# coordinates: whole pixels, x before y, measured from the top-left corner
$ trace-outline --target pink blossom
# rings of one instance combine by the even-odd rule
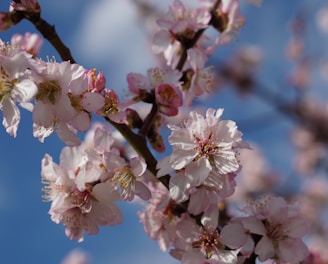
[[[43,180],[46,185],[44,189],[45,193],[44,199],[52,202],[49,212],[52,220],[56,223],[62,223],[65,227],[65,233],[70,238],[80,242],[83,241],[83,233],[92,234],[96,234],[99,230],[99,226],[110,225],[110,226],[118,224],[122,222],[122,216],[121,212],[114,202],[118,200],[120,196],[112,182],[108,181],[104,182],[100,182],[101,170],[97,167],[92,166],[84,152],[82,145],[78,148],[65,147],[61,153],[59,166],[53,162],[50,156],[46,154],[42,162],[42,170],[41,172]]]
[[[147,166],[144,160],[139,157],[135,157],[130,160],[128,165],[124,159],[113,153],[104,154],[105,163],[104,164],[107,170],[113,176],[109,179],[115,184],[116,184],[121,193],[122,200],[132,200],[135,194],[144,200],[149,200],[151,195],[149,190],[143,182],[143,177],[145,173],[150,173],[146,171]]]
[[[127,80],[129,85],[129,89],[132,93],[136,95],[131,103],[140,101],[144,99],[147,95],[147,91],[150,90],[150,92],[155,94],[155,99],[158,106],[158,111],[168,116],[172,116],[177,115],[178,111],[178,107],[182,105],[182,99],[180,91],[180,79],[182,75],[179,71],[167,69],[155,68],[150,68],[147,72],[147,77],[140,74],[134,73],[128,73]]]
[[[187,80],[184,84],[182,88],[184,100],[184,104],[189,107],[192,103],[192,100],[196,97],[208,93],[213,89],[215,81],[213,67],[208,67],[204,68],[205,63],[207,58],[204,58],[202,52],[199,56],[197,53],[197,49],[189,49],[187,52],[188,56],[188,60],[193,68],[187,71]]]
[[[168,194],[168,190],[160,183],[158,182],[150,185],[149,187],[153,194],[148,204],[143,212],[139,212],[138,215],[146,233],[153,239],[158,241],[160,249],[165,252],[176,238],[176,226],[180,219],[177,214],[179,209],[174,201],[171,200]]]
[[[220,242],[220,238],[219,233],[216,227],[206,225],[200,226],[196,224],[194,219],[191,218],[186,215],[184,215],[183,219],[177,225],[177,233],[178,239],[174,243],[175,248],[171,252],[171,256],[178,258],[182,264],[211,263],[224,264],[230,263],[235,264],[237,263],[237,255],[240,250],[223,250],[224,246]]]
[[[161,29],[154,35],[152,48],[154,53],[163,53],[168,65],[175,67],[180,56],[178,55],[181,51],[182,47],[180,41],[187,41],[192,39],[195,35],[198,30],[206,28],[211,18],[211,16],[207,8],[201,7],[194,10],[188,10],[184,4],[180,0],[175,0],[170,6],[169,10],[165,16],[165,17],[159,19],[157,22]]]
[[[43,40],[39,35],[34,33],[32,35],[30,32],[26,32],[24,36],[20,34],[17,34],[17,33],[12,36],[11,41],[12,45],[16,45],[20,47],[19,48],[29,53],[35,57],[36,57],[40,50]]]
[[[0,109],[3,113],[3,124],[9,134],[16,137],[18,127],[20,120],[20,111],[16,105],[16,101],[22,105],[28,106],[29,103],[37,93],[37,87],[31,79],[31,71],[28,69],[30,65],[29,56],[24,52],[17,51],[16,54],[0,54],[0,62],[1,66],[0,79]]]
[[[99,92],[105,89],[106,80],[105,78],[102,70],[99,71],[98,75],[96,75],[96,68],[89,70],[86,71],[86,74],[88,78],[88,84],[89,82],[88,90],[91,91],[95,90]]]
[[[236,36],[239,30],[245,23],[245,18],[240,14],[239,9],[239,0],[222,0],[218,8],[215,10],[220,22],[216,25],[214,25],[220,33],[216,39],[214,45],[208,48],[207,51],[209,53],[213,53],[218,45],[225,45],[231,42]],[[212,7],[215,1],[213,0],[201,0],[202,5],[209,8]]]
[[[72,146],[80,144],[79,138],[75,135],[76,131],[85,131],[90,127],[91,115],[87,112],[93,112],[103,107],[104,101],[103,96],[97,93],[92,93],[88,91],[88,81],[86,77],[84,68],[76,64],[71,64],[68,62],[60,63],[47,63],[44,71],[35,77],[39,88],[36,97],[36,103],[33,112],[34,132],[34,136],[39,138],[42,143],[44,138],[56,129],[58,135],[67,145]]]
[[[294,205],[288,205],[283,198],[279,197],[268,196],[252,205],[247,206],[244,210],[257,218],[252,221],[244,222],[245,228],[249,229],[250,232],[263,236],[257,244],[254,252],[259,256],[259,260],[262,261],[269,259],[277,258],[281,261],[286,262],[297,263],[303,260],[308,254],[308,249],[301,239],[308,232],[308,226],[306,221],[299,213],[298,208]]]
[[[180,126],[170,124],[169,127],[172,131],[169,137],[169,141],[172,146],[173,151],[169,158],[164,162],[158,163],[158,176],[166,175],[164,173],[170,170],[184,170],[184,174],[186,179],[183,183],[187,182],[192,186],[200,186],[208,177],[211,171],[222,175],[235,172],[239,170],[239,164],[236,156],[238,152],[238,147],[245,147],[241,139],[242,133],[238,131],[235,122],[228,120],[219,120],[224,109],[213,110],[215,109],[208,109],[205,117],[194,111],[190,112],[188,119]],[[183,189],[182,185],[179,186]]]

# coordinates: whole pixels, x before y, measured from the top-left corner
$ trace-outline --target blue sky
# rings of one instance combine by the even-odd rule
[[[169,264],[178,263],[169,256],[160,252],[156,243],[145,234],[136,214],[138,206],[131,204],[122,204],[124,222],[121,226],[101,228],[99,235],[86,237],[83,243],[72,242],[65,236],[63,226],[52,223],[47,212],[51,204],[42,202],[42,185],[40,179],[40,163],[45,153],[49,153],[57,162],[61,150],[64,144],[54,135],[46,139],[45,143],[41,144],[32,135],[31,114],[22,111],[22,118],[16,140],[6,134],[4,129],[0,127],[1,148],[0,154],[0,243],[1,263],[43,263],[52,264],[59,263],[73,248],[79,248],[89,253],[94,264],[116,263],[120,264],[129,263],[141,264],[152,263],[155,258],[157,263]],[[130,1],[122,1],[40,0],[43,17],[50,23],[55,25],[58,33],[71,50],[76,61],[86,68],[104,69],[109,88],[122,90],[127,88],[125,77],[128,72],[146,73],[147,68],[155,66],[155,61],[149,54],[149,42],[143,37],[145,32],[143,24],[135,20],[136,16]],[[235,42],[227,47],[223,47],[215,54],[215,58],[222,59],[242,45],[260,45],[263,49],[264,63],[260,73],[260,80],[279,90],[287,72],[290,68],[284,58],[284,49],[289,36],[287,21],[307,1],[276,1],[264,0],[263,6],[259,8],[242,4],[242,12],[248,21]],[[276,168],[290,169],[290,160],[285,159],[293,153],[286,143],[288,139],[289,122],[282,118],[279,123],[245,133],[245,139],[257,142],[262,146],[272,165]],[[235,94],[225,90],[205,102],[208,107],[225,107],[224,117],[227,119],[242,120],[258,113],[272,110],[257,99],[249,98],[238,98]],[[35,31],[29,22],[25,21],[6,32],[0,32],[0,38],[6,41],[10,40],[10,35],[16,32]],[[49,44],[45,42],[40,55],[43,59],[54,56],[60,61],[57,54]],[[3,12],[8,9],[9,1],[1,1],[0,7]],[[319,6],[324,1],[314,0],[313,5]],[[170,1],[161,1],[163,6]],[[249,111],[241,111],[241,106]],[[239,128],[243,131],[243,126]]]

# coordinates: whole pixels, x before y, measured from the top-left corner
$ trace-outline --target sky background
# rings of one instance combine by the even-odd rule
[[[40,166],[44,154],[48,153],[57,161],[64,144],[54,135],[46,139],[43,144],[33,137],[31,115],[22,109],[22,118],[16,139],[11,137],[0,127],[0,247],[1,263],[37,263],[57,264],[73,249],[78,248],[89,253],[93,264],[126,263],[143,264],[147,263],[170,264],[178,263],[167,254],[160,251],[156,243],[145,234],[136,213],[139,208],[136,204],[120,203],[124,216],[124,222],[121,226],[101,228],[100,234],[86,237],[83,243],[72,242],[65,236],[63,226],[55,224],[51,221],[48,212],[50,204],[42,201]],[[108,0],[87,1],[75,0],[40,0],[43,18],[55,26],[59,35],[71,50],[75,60],[86,68],[103,69],[107,80],[107,87],[117,90],[120,95],[127,89],[126,76],[130,71],[145,74],[148,68],[156,66],[156,61],[149,53],[150,42],[146,37],[146,26],[143,20],[139,18],[133,5],[127,0],[120,1]],[[316,10],[325,1],[313,0],[310,5],[304,1],[299,1],[265,0],[261,8],[243,4],[241,11],[247,20],[236,41],[226,47],[221,47],[211,60],[222,60],[241,46],[246,45],[260,45],[264,58],[259,74],[259,80],[276,90],[285,89],[284,81],[292,66],[286,62],[284,50],[290,35],[287,25],[288,20],[302,8],[314,16]],[[244,132],[244,139],[256,142],[262,147],[272,167],[288,172],[290,168],[292,149],[287,143],[291,125],[288,120],[278,116],[277,121],[272,125],[252,128],[242,121],[272,109],[256,98],[242,98],[228,90],[223,90],[202,102],[206,107],[225,108],[223,118],[242,122],[238,129]],[[0,32],[0,38],[8,42],[13,33],[36,32],[30,23],[25,20],[7,32]],[[57,52],[45,41],[39,56],[44,59],[54,56],[60,62]],[[312,32],[320,44],[327,46],[327,37],[319,32]],[[1,0],[0,11],[8,11],[9,1]],[[313,42],[309,45],[320,55],[323,50]],[[161,9],[165,12],[170,1],[161,1]]]

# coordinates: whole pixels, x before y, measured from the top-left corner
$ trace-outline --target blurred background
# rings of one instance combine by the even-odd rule
[[[323,0],[276,1],[264,0],[260,8],[241,0],[240,12],[246,17],[246,23],[232,43],[226,46],[220,46],[207,64],[216,66],[218,88],[212,96],[197,99],[195,105],[201,111],[209,107],[225,109],[223,118],[236,121],[246,140],[254,146],[254,156],[241,155],[241,161],[245,160],[245,171],[240,180],[241,190],[237,192],[233,201],[268,191],[304,200],[304,210],[313,218],[325,219],[328,215],[323,209],[326,205],[327,169],[324,156],[326,149],[325,144],[314,139],[301,129],[304,113],[298,113],[301,104],[309,113],[319,115],[323,123],[327,120],[328,40],[328,3]],[[3,127],[0,128],[0,263],[61,263],[67,254],[77,249],[87,253],[94,264],[117,263],[154,263],[163,264],[178,263],[166,253],[162,253],[157,244],[145,234],[136,214],[142,208],[139,203],[120,203],[124,216],[124,222],[121,226],[101,228],[100,234],[85,237],[83,244],[71,241],[64,235],[64,227],[53,223],[48,214],[50,204],[42,201],[42,188],[40,172],[41,160],[46,152],[58,162],[60,152],[64,145],[54,133],[41,144],[32,134],[32,115],[22,109],[22,117],[16,140],[8,135]],[[87,69],[96,68],[104,71],[108,87],[117,91],[122,98],[127,90],[126,75],[130,72],[146,74],[147,69],[158,65],[159,60],[151,55],[151,36],[156,15],[166,12],[170,1],[128,1],[100,0],[96,1],[64,0],[40,0],[43,18],[49,23],[55,25],[58,34],[71,51],[76,61]],[[0,32],[0,39],[9,42],[13,33],[37,32],[29,21],[23,21],[5,32]],[[43,60],[54,59],[61,62],[59,55],[45,40],[39,55]],[[325,240],[309,237],[308,241],[315,249]],[[328,233],[327,222],[314,226],[322,234]],[[284,110],[285,102],[298,102],[296,110]],[[0,11],[8,11],[10,1],[2,0],[0,4]],[[321,207],[315,199],[320,199]],[[304,193],[310,195],[306,199]],[[305,186],[313,188],[308,190]]]

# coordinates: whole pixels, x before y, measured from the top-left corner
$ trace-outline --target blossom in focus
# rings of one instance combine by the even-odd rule
[[[3,114],[3,125],[8,133],[12,136],[16,137],[19,121],[20,123],[20,112],[16,104],[17,101],[20,105],[31,109],[30,101],[33,99],[37,92],[37,87],[31,79],[32,71],[28,68],[32,68],[29,55],[23,51],[11,50],[11,47],[1,46],[0,59],[0,109]]]
[[[170,6],[169,10],[163,18],[158,19],[157,23],[160,27],[160,30],[154,34],[153,41],[153,52],[157,54],[159,53],[163,53],[168,65],[176,68],[182,50],[182,46],[192,40],[198,30],[206,28],[211,18],[210,13],[207,8],[201,7],[194,10],[189,10],[180,0],[175,0]]]
[[[149,91],[154,94],[156,102],[158,106],[158,111],[168,116],[174,116],[178,114],[178,107],[182,106],[182,98],[180,90],[180,82],[181,74],[179,71],[167,69],[155,68],[150,68],[147,72],[147,77],[140,74],[134,73],[129,73],[127,77],[129,89],[132,93],[136,95],[131,103],[140,101],[146,98],[148,89]]]
[[[182,264],[210,263],[223,264],[237,264],[237,255],[240,250],[225,250],[223,245],[220,241],[219,233],[215,226],[211,226],[202,220],[201,221],[204,226],[200,226],[195,223],[195,220],[186,215],[184,215],[181,221],[177,225],[177,235],[178,239],[174,242],[174,249],[171,250],[170,254],[174,257],[180,260]]]
[[[236,123],[230,120],[219,120],[224,109],[213,110],[215,109],[208,109],[205,117],[194,111],[190,112],[188,119],[180,126],[169,124],[168,126],[171,131],[169,138],[169,142],[173,149],[172,154],[167,158],[160,161],[157,166],[159,170],[157,176],[162,176],[174,170],[179,171],[184,171],[173,177],[179,187],[183,190],[187,184],[194,187],[199,186],[205,182],[211,172],[223,175],[239,171],[239,163],[237,157],[239,147],[246,147],[241,138],[242,134],[237,128]]]
[[[122,158],[112,153],[105,157],[105,166],[109,172],[113,175],[110,179],[115,185],[116,183],[119,189],[123,200],[132,200],[134,197],[134,195],[137,195],[144,200],[148,200],[151,196],[150,192],[142,180],[144,175],[147,171],[147,166],[144,160],[139,157],[135,157],[130,160],[129,164]]]
[[[179,214],[181,213],[179,210],[178,204],[171,200],[167,189],[159,181],[148,186],[152,192],[152,196],[149,202],[144,211],[138,213],[141,222],[144,226],[145,231],[153,240],[157,240],[162,251],[166,251],[171,245],[176,238],[176,226],[180,219]]]
[[[88,92],[88,80],[85,74],[85,70],[82,66],[75,64],[71,64],[67,61],[59,63],[53,62],[45,63],[46,67],[42,73],[34,77],[38,87],[38,92],[35,98],[36,102],[33,110],[34,134],[42,143],[47,136],[56,131],[60,138],[69,146],[75,146],[80,144],[80,139],[76,136],[76,131],[86,131],[90,126],[91,120],[91,116],[89,112],[95,112],[103,106],[104,102],[103,96],[97,93]]]
[[[99,230],[99,226],[103,226],[107,225],[111,226],[116,225],[121,223],[123,219],[122,214],[115,202],[120,199],[120,195],[113,183],[109,181],[101,182],[100,179],[102,172],[99,168],[90,163],[87,156],[84,152],[83,146],[75,147],[71,148],[66,146],[62,151],[60,157],[60,165],[56,164],[47,153],[42,160],[41,176],[45,185],[44,190],[45,194],[44,199],[52,202],[49,212],[52,220],[56,223],[62,223],[65,227],[65,233],[71,240],[83,241],[83,233],[92,234],[96,234]]]

